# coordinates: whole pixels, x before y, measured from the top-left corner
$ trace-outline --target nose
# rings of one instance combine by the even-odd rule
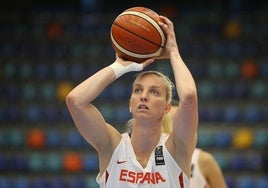
[[[142,102],[147,102],[148,101],[147,97],[142,96],[141,99]]]
[[[142,102],[147,102],[148,100],[148,96],[147,98],[146,92],[143,92],[140,99]]]

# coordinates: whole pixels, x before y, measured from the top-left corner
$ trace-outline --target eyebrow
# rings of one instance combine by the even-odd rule
[[[162,87],[155,85],[153,85],[148,88],[153,89],[158,89]],[[144,87],[140,84],[135,84],[134,87]]]

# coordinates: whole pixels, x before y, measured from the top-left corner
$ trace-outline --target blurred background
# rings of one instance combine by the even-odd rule
[[[66,94],[76,85],[101,68],[110,64],[115,59],[110,40],[110,27],[116,16],[124,10],[133,6],[145,6],[169,17],[174,23],[181,54],[196,80],[199,96],[199,110],[200,122],[198,135],[198,147],[212,153],[222,169],[229,188],[268,188],[267,160],[268,150],[268,7],[267,1],[218,0],[210,1],[183,1],[167,0],[163,1],[149,0],[145,2],[121,0],[114,1],[84,0],[42,0],[38,1],[24,0],[1,0],[0,5],[0,144],[0,188],[44,188],[78,187],[93,188],[98,187],[95,180],[98,170],[98,157],[94,149],[84,141],[76,129],[64,102]],[[103,92],[94,103],[99,106],[107,121],[113,124],[123,133],[125,124],[129,118],[128,101],[134,74],[129,73],[120,78]],[[172,71],[168,63],[162,61],[149,67],[167,74],[173,79]]]

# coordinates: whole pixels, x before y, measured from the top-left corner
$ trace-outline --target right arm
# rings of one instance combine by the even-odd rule
[[[138,71],[137,67],[141,69],[146,66],[153,62],[153,59],[145,61],[142,65],[132,62],[123,60],[117,57],[116,63],[112,64],[118,66],[108,66],[102,69],[91,76],[74,88],[66,97],[66,104],[77,128],[80,133],[85,139],[88,143],[92,145],[97,151],[99,155],[100,167],[100,174],[104,171],[108,165],[113,152],[119,143],[121,139],[121,134],[113,127],[107,123],[97,108],[90,103],[109,85],[118,77],[127,72],[134,71]]]
[[[116,131],[111,125],[107,124],[100,112],[91,103],[105,88],[115,80],[115,76],[113,70],[109,67],[105,67],[87,79],[77,86],[67,95],[66,100],[66,104],[77,128],[80,133],[85,139],[89,143],[96,149],[99,154],[100,158],[100,164],[105,168],[108,164],[113,151],[116,146],[119,142],[121,137],[118,131]]]

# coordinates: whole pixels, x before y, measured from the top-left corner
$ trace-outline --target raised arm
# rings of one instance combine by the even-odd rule
[[[91,103],[107,86],[115,80],[115,75],[110,67],[105,67],[81,83],[77,86],[67,95],[66,99],[66,103],[69,110],[76,126],[83,137],[99,152],[99,150],[107,148],[112,148],[111,136],[110,133],[117,134],[106,122],[103,117],[100,113]]]
[[[167,35],[167,42],[165,50],[165,54],[163,54],[163,58],[169,58],[174,73],[176,89],[179,97],[179,103],[178,107],[174,113],[173,120],[173,131],[167,144],[171,147],[171,151],[174,145],[174,154],[175,159],[184,170],[189,174],[190,172],[190,166],[192,153],[196,145],[197,138],[198,116],[198,106],[197,93],[195,83],[193,78],[189,70],[183,61],[179,52],[178,46],[176,40],[173,23],[169,19],[165,17],[161,16],[165,24],[159,23],[165,31]]]
[[[99,155],[100,163],[100,171],[101,175],[108,165],[113,152],[116,147],[120,141],[121,135],[116,129],[107,123],[101,114],[97,109],[91,102],[110,84],[117,78],[126,73],[132,71],[139,71],[149,64],[153,62],[153,59],[147,60],[143,64],[139,64],[129,61],[125,61],[118,57],[117,57],[115,62],[109,66],[106,67],[97,72],[74,88],[66,97],[66,103],[69,110],[76,126],[80,133],[87,141],[90,144],[96,149]]]

